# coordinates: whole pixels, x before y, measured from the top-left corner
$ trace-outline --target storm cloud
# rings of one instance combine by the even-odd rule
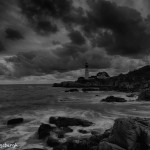
[[[0,52],[4,51],[5,49],[4,45],[0,42]]]
[[[83,15],[82,8],[79,9],[74,7],[73,5],[73,1],[71,0],[62,0],[64,1],[56,0],[20,0],[19,3],[23,14],[26,16],[30,23],[33,29],[38,33],[44,35],[52,33],[57,33],[55,32],[59,31],[59,26],[62,22],[65,26],[69,27],[71,23],[76,23],[81,21],[81,16]]]
[[[23,38],[22,34],[18,31],[14,29],[8,28],[7,28],[5,32],[6,32],[6,38],[12,40],[16,40],[23,39]]]
[[[42,76],[51,75],[56,78],[60,77],[64,78],[66,75],[69,80],[72,77],[77,78],[77,76],[82,75],[81,71],[84,67],[85,62],[89,62],[89,68],[95,73],[103,69],[108,71],[111,70],[115,74],[135,69],[141,66],[149,64],[149,61],[144,60],[144,56],[149,56],[150,48],[150,4],[149,0],[72,0],[6,0],[0,2],[0,51],[1,52],[0,61],[3,57],[6,61],[2,61],[0,68],[0,74],[10,78],[18,78],[32,76]]]
[[[111,35],[113,40],[111,40],[110,46],[106,48],[106,50],[109,54],[114,55],[132,56],[136,55],[145,54],[149,53],[150,43],[150,34],[146,32],[147,28],[145,20],[141,16],[140,12],[134,9],[116,5],[118,4],[107,1],[102,0],[100,1],[89,1],[89,6],[90,4],[91,9],[88,13],[88,17],[89,21],[84,27],[85,31],[92,36],[92,34],[96,34],[101,28],[107,29],[112,31]]]
[[[74,43],[80,45],[81,45],[85,44],[86,40],[85,39],[81,33],[82,32],[76,31],[71,31],[73,32],[69,33],[69,36],[73,44]]]
[[[15,56],[10,57],[5,59],[8,63],[12,63],[14,67],[14,71],[13,76],[18,77],[28,76],[31,75],[35,75],[39,76],[45,74],[53,74],[58,73],[56,72],[62,73],[70,71],[83,69],[86,61],[88,59],[90,67],[91,68],[99,69],[100,68],[109,68],[111,65],[111,58],[105,54],[106,53],[102,50],[100,54],[100,50],[96,49],[94,51],[87,50],[88,48],[84,46],[80,47],[77,45],[73,45],[69,44],[71,45],[64,45],[64,47],[56,49],[53,53],[47,52],[38,51],[26,52],[19,53]],[[74,49],[73,53],[72,54],[73,47]]]

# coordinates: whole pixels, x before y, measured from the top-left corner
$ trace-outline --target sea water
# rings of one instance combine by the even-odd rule
[[[133,97],[127,97],[128,93],[109,91],[96,91],[84,93],[80,88],[78,92],[72,92],[74,93],[65,92],[66,88],[56,88],[49,85],[0,85],[0,144],[7,143],[15,143],[18,145],[18,149],[33,148],[41,148],[45,147],[48,149],[44,143],[37,139],[36,133],[41,123],[48,123],[49,117],[54,116],[60,116],[75,117],[79,118],[86,119],[95,123],[93,126],[86,128],[86,130],[94,130],[98,131],[102,133],[105,130],[110,128],[113,124],[115,119],[121,117],[135,116],[144,117],[149,117],[150,111],[150,102],[136,102],[137,96]],[[124,98],[129,101],[125,103],[106,103],[100,101],[106,97],[111,95]],[[24,123],[20,124],[16,126],[7,126],[7,120],[18,117],[24,117]],[[71,127],[75,130],[72,134],[67,136],[83,136],[76,131],[79,129],[84,129],[81,127]],[[8,150],[13,148],[3,148]]]

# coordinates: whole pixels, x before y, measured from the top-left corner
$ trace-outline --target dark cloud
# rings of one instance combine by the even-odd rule
[[[8,28],[7,28],[5,32],[6,34],[6,38],[12,40],[18,40],[23,39],[23,35],[18,31],[14,29]]]
[[[150,41],[150,18],[143,18],[144,15],[141,16],[140,12],[141,7],[136,3],[143,4],[144,8],[149,8],[149,1],[145,0],[141,3],[138,3],[142,0],[113,0],[117,2],[115,3],[105,0],[88,0],[88,6],[80,6],[81,1],[71,0],[18,0],[18,6],[17,4],[17,0],[6,0],[4,1],[0,1],[0,22],[1,20],[0,29],[0,51],[7,49],[7,55],[13,54],[13,56],[5,60],[9,63],[4,66],[0,66],[0,74],[15,77],[20,77],[34,75],[38,76],[48,74],[64,73],[65,76],[67,72],[73,71],[73,74],[67,76],[71,76],[78,70],[83,69],[85,63],[87,60],[91,69],[104,69],[115,68],[118,72],[130,69],[133,69],[138,66],[143,65],[143,61],[135,60],[132,57],[142,56],[149,53]],[[56,33],[58,34],[48,36],[49,34],[53,34]],[[6,62],[1,60],[2,64]],[[22,38],[24,40],[17,41]],[[116,59],[113,55],[117,55]],[[16,52],[20,51],[20,53]]]
[[[111,41],[110,46],[106,49],[109,54],[116,55],[124,55],[131,56],[148,53],[148,52],[150,45],[150,34],[147,33],[146,30],[145,20],[141,17],[141,14],[137,11],[133,9],[126,7],[117,6],[116,4],[108,1],[103,0],[99,1],[89,1],[90,6],[92,10],[88,12],[88,16],[89,22],[84,26],[84,30],[91,36],[95,36],[95,32],[96,34],[101,28],[108,29],[112,31],[112,38],[115,40]],[[105,41],[108,38],[104,38]]]
[[[117,4],[122,6],[126,6],[132,8],[133,8],[140,12],[143,17],[145,17],[150,14],[150,1],[148,0],[111,0],[113,1]]]
[[[63,58],[71,57],[72,59],[76,59],[77,58],[82,54],[83,54],[87,51],[87,47],[86,46],[82,46],[70,43],[71,44],[66,44],[62,47],[64,48],[59,48],[53,52],[55,53],[55,54],[60,57]]]
[[[60,0],[20,0],[20,3],[23,13],[25,13],[25,16],[26,14],[28,18],[34,21],[39,18],[43,16],[43,15],[46,16],[48,15],[53,17],[56,18],[61,18],[61,16],[64,20],[68,15],[68,12],[72,11],[71,10],[72,1],[68,0],[58,1]]]
[[[19,0],[19,3],[23,14],[26,16],[34,30],[38,33],[47,34],[54,33],[58,31],[59,29],[59,24],[62,23],[64,24],[67,29],[72,28],[71,25],[72,24],[81,24],[81,22],[84,22],[84,12],[82,8],[75,8],[72,0],[62,0],[64,1],[56,0]]]
[[[53,24],[49,21],[39,21],[37,24],[36,28],[35,28],[37,32],[41,34],[42,35],[46,35],[50,33],[56,33],[58,30],[57,26],[54,24]]]
[[[74,43],[78,45],[82,45],[85,44],[86,41],[82,34],[78,31],[71,31],[73,32],[69,33],[69,36],[73,44]]]
[[[64,1],[56,0],[20,0],[20,6],[22,10],[22,13],[27,17],[29,21],[32,25],[32,26],[36,31],[40,33],[42,32],[42,34],[47,33],[53,33],[58,31],[56,23],[54,25],[54,21],[57,19],[60,19],[65,22],[66,19],[67,21],[68,15],[69,14],[70,14],[72,7],[72,1],[68,0],[62,0]]]
[[[0,52],[4,51],[5,49],[4,45],[0,42]]]
[[[111,59],[104,52],[100,53],[100,51],[99,50],[87,51],[87,47],[69,44],[65,45],[61,48],[59,48],[52,53],[48,52],[37,51],[20,53],[15,56],[6,59],[7,62],[12,63],[14,67],[14,71],[13,76],[18,77],[33,75],[53,74],[57,72],[62,73],[75,70],[83,69],[84,67],[84,63],[88,60],[90,68],[93,69],[98,68],[96,69],[103,68],[109,68],[111,64]]]
[[[53,45],[57,45],[61,44],[60,41],[55,40],[53,41],[52,42]]]

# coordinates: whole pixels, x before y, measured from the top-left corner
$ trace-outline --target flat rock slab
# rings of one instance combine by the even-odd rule
[[[13,118],[15,119],[8,120],[7,125],[14,125],[18,124],[23,123],[24,119],[22,118]]]
[[[31,148],[27,149],[22,149],[25,150],[45,150],[47,149],[37,148]]]
[[[119,97],[110,96],[106,98],[101,100],[101,102],[126,102],[128,101],[123,98]]]
[[[60,117],[50,117],[49,119],[49,123],[54,124],[59,127],[64,127],[73,126],[77,126],[88,127],[92,125],[93,125],[93,123],[89,121],[81,119],[75,118]]]

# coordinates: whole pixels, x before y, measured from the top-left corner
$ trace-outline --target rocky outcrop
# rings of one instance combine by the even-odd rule
[[[98,150],[126,150],[124,149],[119,146],[115,144],[109,143],[105,141],[103,143],[102,141],[99,145]]]
[[[25,150],[45,150],[47,149],[39,148],[31,148],[27,149],[22,149]]]
[[[69,133],[73,132],[73,129],[72,129],[68,127],[61,127],[61,128],[65,133]]]
[[[83,93],[84,92],[93,91],[99,91],[99,88],[82,88]]]
[[[50,136],[50,134],[52,134],[59,138],[64,138],[64,134],[73,132],[73,129],[72,129],[68,127],[59,127],[61,128],[57,127],[52,127],[51,125],[47,124],[41,124],[39,128],[38,127],[38,132],[37,132],[39,140],[40,139],[44,139]]]
[[[101,100],[101,102],[126,102],[128,101],[123,98],[111,96],[110,96],[106,98]]]
[[[51,132],[53,128],[48,124],[41,124],[38,130],[38,135],[39,139],[43,139],[50,135],[50,130]]]
[[[24,119],[22,118],[13,118],[15,119],[8,120],[7,125],[16,125],[22,123],[23,123]]]
[[[77,89],[71,89],[69,90],[64,91],[66,92],[79,92],[79,90]]]
[[[99,78],[89,79],[87,80],[82,78],[79,80],[72,82],[68,81],[68,82],[57,83],[52,86],[56,87],[69,87],[74,88],[72,87],[81,88],[85,88],[98,87],[100,91],[101,90],[109,91],[113,90],[117,91],[132,92],[139,91],[142,89],[146,89],[150,88],[150,66],[146,66],[141,68],[130,72],[126,74],[121,74],[117,76],[107,78],[103,78],[97,79]]]
[[[138,97],[138,100],[141,101],[150,101],[150,89],[146,90],[145,90],[140,93]]]
[[[30,148],[26,149],[22,149],[25,150],[45,150],[47,149],[39,148]]]
[[[93,125],[93,123],[86,120],[75,118],[60,117],[50,117],[49,122],[49,123],[54,124],[59,127],[64,127],[73,126],[77,126],[88,127],[92,125]]]
[[[112,128],[108,130],[106,130],[102,135],[97,132],[93,134],[92,133],[90,137],[82,138],[71,138],[71,137],[67,139],[64,142],[60,140],[60,138],[64,138],[66,136],[63,134],[57,137],[50,134],[46,134],[47,138],[46,142],[48,146],[53,147],[54,150],[149,150],[150,148],[150,119],[148,118],[137,118],[139,117],[133,118],[134,117],[130,118],[122,118],[116,119],[114,124]],[[50,133],[48,132],[52,129],[55,134],[59,133],[61,132],[57,132],[63,129],[61,128],[56,127],[53,130],[50,126],[46,125],[41,125],[39,129],[40,130],[46,130],[48,131],[44,133]]]
[[[79,129],[78,132],[84,134],[90,133],[88,131],[81,129]]]
[[[59,139],[58,141],[57,139],[50,137],[48,137],[47,141],[47,145],[50,147],[56,147],[56,146],[60,145]]]
[[[54,150],[97,150],[98,147],[94,145],[95,144],[90,141],[86,139],[76,139],[74,140],[68,140],[68,141],[64,143],[59,145],[58,147],[54,147]]]
[[[130,97],[135,97],[137,95],[133,93],[129,93],[131,94],[128,94],[125,96]]]
[[[126,118],[128,119],[118,119],[116,120],[112,130],[112,132],[108,139],[109,143],[112,143],[118,145],[123,148],[129,150],[148,150],[149,146],[149,136],[150,130],[149,126],[146,126],[142,124],[138,121],[134,120],[136,119]],[[141,119],[140,119],[143,123],[145,121]]]

